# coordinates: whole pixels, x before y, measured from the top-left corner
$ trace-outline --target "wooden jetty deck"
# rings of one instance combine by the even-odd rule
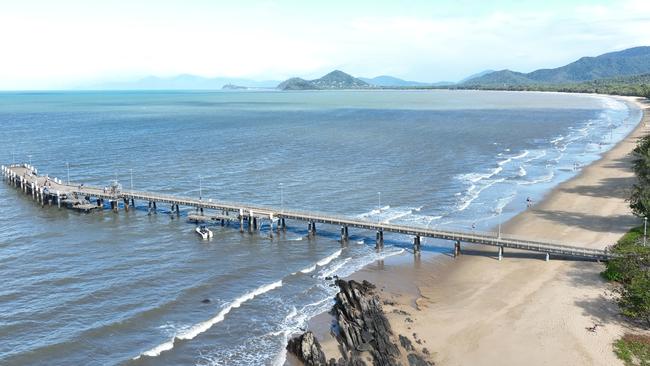
[[[407,235],[413,237],[413,251],[418,254],[422,237],[454,241],[454,255],[460,255],[462,242],[492,246],[497,247],[499,260],[503,255],[504,248],[530,251],[544,253],[547,261],[551,255],[590,260],[606,260],[615,256],[605,248],[602,250],[548,241],[535,241],[520,237],[484,232],[473,232],[445,230],[372,221],[336,215],[233,202],[206,200],[132,190],[122,190],[115,186],[102,188],[69,183],[65,183],[59,179],[38,175],[38,170],[27,164],[16,164],[2,167],[2,175],[6,182],[20,189],[42,204],[56,204],[60,207],[68,200],[85,200],[80,204],[86,212],[92,207],[103,207],[107,200],[112,210],[117,211],[121,205],[126,211],[135,206],[135,200],[148,202],[149,212],[155,211],[160,203],[168,204],[172,213],[180,214],[179,206],[196,208],[196,214],[191,214],[187,219],[197,222],[238,222],[240,231],[244,233],[245,225],[250,232],[260,229],[262,221],[267,221],[270,226],[270,236],[275,229],[280,230],[286,229],[286,219],[307,222],[309,235],[316,235],[316,224],[326,224],[340,227],[342,242],[348,241],[349,227],[376,231],[376,249],[383,249],[385,232]],[[215,214],[205,214],[205,210],[214,210]],[[90,203],[91,199],[96,200],[94,205]]]

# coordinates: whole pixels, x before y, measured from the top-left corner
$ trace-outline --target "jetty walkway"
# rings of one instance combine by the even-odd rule
[[[159,204],[168,204],[173,214],[180,215],[180,206],[195,208],[197,213],[188,215],[189,220],[197,222],[218,222],[223,225],[228,222],[237,222],[241,232],[259,230],[264,220],[270,224],[270,236],[276,230],[286,230],[286,220],[307,222],[309,236],[316,235],[316,224],[339,225],[341,233],[341,242],[347,242],[350,228],[376,231],[376,249],[383,249],[385,232],[402,234],[413,237],[413,251],[419,254],[421,247],[421,238],[432,238],[454,241],[454,255],[461,254],[461,242],[493,246],[498,249],[498,258],[502,260],[504,248],[523,250],[544,253],[547,261],[551,255],[587,260],[607,260],[615,256],[610,251],[569,245],[564,243],[528,240],[524,238],[485,232],[453,231],[372,221],[342,216],[233,202],[206,200],[147,192],[121,189],[116,181],[109,187],[102,188],[64,182],[60,179],[39,175],[37,169],[27,164],[16,164],[2,167],[2,176],[5,181],[32,197],[42,205],[55,205],[85,212],[104,208],[106,202],[110,203],[110,208],[117,212],[120,207],[128,211],[138,201],[148,202],[149,213],[156,211]]]

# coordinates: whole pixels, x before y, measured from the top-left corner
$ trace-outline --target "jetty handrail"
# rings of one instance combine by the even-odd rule
[[[123,200],[128,209],[127,201],[143,200],[155,203],[168,202],[178,211],[178,205],[200,208],[202,213],[204,208],[240,212],[245,216],[250,215],[279,219],[296,219],[310,222],[310,233],[313,227],[312,223],[320,223],[353,227],[369,230],[377,230],[382,242],[384,231],[400,234],[415,236],[419,246],[419,237],[426,237],[518,249],[531,250],[542,252],[600,259],[612,258],[618,256],[605,249],[588,248],[575,245],[567,245],[562,242],[550,240],[538,241],[528,239],[520,236],[473,230],[446,229],[438,227],[433,228],[416,225],[409,225],[379,220],[314,211],[280,208],[272,206],[228,201],[217,199],[202,199],[162,193],[124,189],[116,191],[105,187],[86,186],[78,183],[65,183],[58,178],[38,176],[36,168],[27,164],[13,164],[9,166],[1,166],[4,176],[21,185],[26,193],[29,188],[34,196],[34,191],[49,189],[47,194],[55,195],[58,201],[68,198],[70,194],[111,200],[112,207],[117,208],[117,201]]]
[[[411,226],[383,221],[376,221],[322,212],[291,209],[278,209],[272,206],[260,205],[215,199],[201,200],[194,198],[151,192],[131,190],[122,190],[117,196],[123,196],[160,201],[166,200],[184,203],[191,206],[210,208],[218,208],[241,209],[261,214],[270,212],[279,217],[288,216],[309,218],[321,221],[335,221],[353,226],[371,226],[381,228],[388,231],[402,232],[415,231],[437,236],[445,235],[479,241],[490,239],[496,243],[500,242],[511,244],[525,244],[542,248],[552,248],[562,250],[572,250],[581,252],[598,254],[606,252],[600,249],[582,247],[575,245],[569,245],[550,240],[540,241],[529,240],[522,237],[503,233],[500,238],[496,232],[454,230],[442,228],[431,228],[420,226]],[[89,186],[83,188],[102,190],[96,187]]]

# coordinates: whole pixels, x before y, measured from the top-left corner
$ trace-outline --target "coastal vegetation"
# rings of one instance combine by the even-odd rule
[[[468,84],[450,87],[454,89],[500,90],[509,91],[539,91],[558,92],[587,93],[617,95],[626,96],[638,96],[650,98],[650,74],[645,74],[623,77],[596,80],[577,83],[572,83],[554,84],[550,83],[540,84],[504,84],[500,85]]]
[[[646,226],[631,229],[612,247],[612,251],[620,256],[609,261],[606,269],[603,273],[604,277],[620,284],[617,290],[619,296],[618,303],[623,315],[640,322],[650,327],[650,249],[647,245]],[[636,182],[629,197],[630,207],[635,215],[646,218],[650,215],[650,136],[646,135],[638,141],[637,145],[633,151],[632,167],[636,177]]]
[[[632,228],[610,250],[619,255],[607,263],[606,270],[602,273],[605,278],[618,284],[615,290],[621,314],[642,326],[650,328],[650,249],[648,245],[646,225]],[[638,141],[633,153],[632,165],[637,181],[633,187],[629,201],[631,208],[635,215],[646,218],[650,213],[650,136],[645,136]],[[628,366],[643,366],[650,365],[650,337],[633,334],[626,334],[614,343],[614,353]]]
[[[648,336],[635,335],[627,334],[614,343],[614,351],[619,358],[624,362],[626,366],[650,366],[650,337]]]

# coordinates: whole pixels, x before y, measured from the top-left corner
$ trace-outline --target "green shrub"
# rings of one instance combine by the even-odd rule
[[[638,335],[626,334],[620,339],[614,342],[614,351],[618,358],[625,362],[625,366],[650,366],[650,337]]]

